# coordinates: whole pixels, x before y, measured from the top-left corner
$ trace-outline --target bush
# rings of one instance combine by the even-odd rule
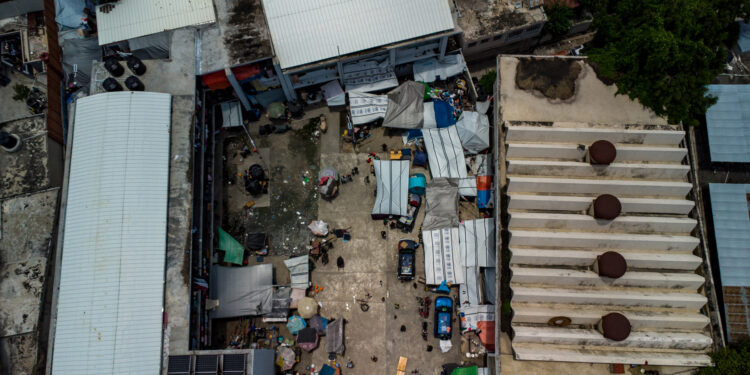
[[[546,5],[544,9],[548,19],[544,26],[544,31],[555,37],[564,36],[572,25],[571,19],[574,15],[573,11],[566,3],[559,1],[555,1],[548,5]]]
[[[702,369],[697,375],[741,375],[750,374],[750,339],[746,339],[738,344],[727,347],[717,352],[711,353],[711,357],[715,363],[715,367],[707,367]]]
[[[480,87],[484,90],[487,95],[493,95],[494,86],[497,76],[496,70],[490,70],[481,77],[478,82]]]
[[[30,95],[31,94],[31,90],[26,86],[21,84],[17,84],[13,86],[13,88],[15,93],[13,97],[13,100],[18,101],[26,101]]]

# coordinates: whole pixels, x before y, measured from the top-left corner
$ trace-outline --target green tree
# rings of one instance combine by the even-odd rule
[[[545,5],[544,9],[547,16],[547,21],[544,26],[544,31],[555,37],[559,37],[565,34],[569,30],[572,25],[571,19],[574,15],[573,10],[563,1],[555,1]]]
[[[750,340],[747,339],[734,346],[729,346],[711,354],[711,357],[715,364],[715,367],[708,367],[701,370],[698,375],[741,375],[750,374]]]
[[[583,0],[584,5],[593,11],[596,34],[587,52],[601,78],[615,82],[618,88],[618,94],[626,94],[671,122],[695,125],[709,107],[717,100],[708,96],[706,86],[722,71],[726,55],[723,45],[734,43],[729,32],[735,18],[747,16],[750,0]]]
[[[494,85],[497,77],[497,74],[495,70],[489,70],[488,72],[481,76],[478,82],[480,87],[484,90],[486,94],[492,95],[494,89]]]

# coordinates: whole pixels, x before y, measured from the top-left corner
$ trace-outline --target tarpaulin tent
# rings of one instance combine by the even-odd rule
[[[481,268],[495,266],[495,223],[494,219],[480,219],[476,220],[466,220],[459,225],[459,241],[461,257],[465,268],[466,282],[460,286],[459,297],[462,306],[470,305],[473,306],[479,305],[483,301],[482,290],[482,286]]]
[[[225,251],[224,258],[224,262],[231,263],[241,265],[243,264],[244,254],[244,247],[236,240],[229,234],[222,229],[218,227],[219,237],[219,244],[218,249]]]
[[[358,92],[348,92],[350,106],[351,118],[353,125],[359,125],[368,123],[384,118],[388,107],[388,98],[384,95],[375,95]]]
[[[331,353],[335,353],[341,355],[345,352],[344,335],[344,323],[345,323],[343,318],[339,318],[327,324],[326,331],[326,352]]]
[[[377,182],[377,195],[371,216],[375,219],[391,215],[403,216],[408,214],[409,172],[410,161],[406,160],[374,160],[373,165]]]
[[[487,116],[476,112],[464,111],[456,123],[456,128],[463,147],[469,154],[475,154],[487,149],[490,145],[490,128],[489,121]]]
[[[211,273],[211,297],[219,301],[218,307],[211,312],[211,318],[220,318],[263,315],[272,312],[273,305],[272,301],[273,293],[273,266],[268,263],[254,266],[242,267],[231,267],[215,266]]]
[[[414,129],[421,128],[423,123],[423,105],[424,85],[420,83],[412,81],[407,81],[388,93],[388,106],[383,125],[384,127],[388,127],[406,129]]]
[[[437,229],[449,227],[457,227],[459,223],[458,212],[458,187],[454,181],[448,179],[440,178],[432,181],[427,185],[425,197],[426,203],[425,216],[422,227],[425,230]]]
[[[292,288],[307,289],[309,282],[309,255],[305,255],[284,260],[284,263],[289,270],[291,281]]]
[[[444,281],[454,284],[461,284],[465,282],[464,270],[460,257],[458,235],[458,228],[445,228],[434,230],[427,230],[422,232],[422,236],[424,244],[425,260],[425,274],[426,284],[431,285],[437,285]]]
[[[447,55],[441,61],[436,58],[431,58],[418,61],[413,64],[413,71],[415,81],[430,83],[438,80],[444,80],[462,73],[466,70],[466,64],[461,54],[454,55]]]
[[[480,305],[478,306],[462,307],[459,309],[461,316],[460,324],[462,332],[470,330],[479,331],[479,336],[483,346],[489,351],[494,351],[495,347],[495,305]]]
[[[467,177],[467,169],[462,145],[455,126],[438,129],[422,129],[424,141],[428,156],[431,174],[433,178],[463,178]]]

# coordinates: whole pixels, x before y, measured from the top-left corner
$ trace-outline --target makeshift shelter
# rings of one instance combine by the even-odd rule
[[[326,352],[331,353],[335,353],[343,356],[345,350],[344,337],[344,324],[345,322],[343,318],[339,318],[329,323],[326,329]]]
[[[454,181],[446,179],[435,179],[427,185],[425,200],[426,200],[425,217],[422,226],[423,230],[429,230],[450,227],[457,227],[459,223],[458,212],[458,187]]]
[[[219,236],[219,242],[218,249],[224,251],[224,262],[231,263],[239,265],[243,265],[244,255],[244,247],[235,239],[221,228],[218,228]]]
[[[421,128],[423,123],[423,107],[424,85],[420,83],[412,81],[407,81],[388,93],[388,106],[383,125],[384,127],[388,127],[406,129],[414,129]]]
[[[221,318],[263,315],[272,312],[273,284],[273,266],[268,263],[254,266],[242,267],[231,267],[215,266],[211,273],[211,297],[219,302],[217,308],[211,312],[211,318]]]
[[[495,305],[478,305],[480,306],[461,307],[460,311],[463,315],[460,322],[462,332],[471,330],[474,331],[479,331],[479,337],[482,344],[489,352],[494,351],[495,347]]]
[[[414,80],[421,82],[431,83],[437,80],[444,80],[462,73],[466,70],[466,64],[461,54],[457,54],[455,55],[448,55],[441,59],[433,58],[420,60],[413,64]]]
[[[461,257],[465,268],[466,282],[460,286],[459,296],[462,307],[469,305],[476,306],[483,302],[482,289],[482,279],[481,272],[482,268],[495,267],[495,223],[494,219],[480,219],[476,220],[466,220],[459,225],[459,241]]]
[[[334,199],[338,195],[340,182],[339,175],[337,171],[331,167],[326,167],[321,170],[318,179],[318,191],[323,199],[330,200]]]
[[[289,287],[275,287],[272,296],[272,311],[263,316],[263,322],[286,322],[289,313],[291,302],[291,294],[293,289]]]
[[[351,122],[355,125],[359,125],[369,123],[384,118],[388,107],[388,98],[384,95],[375,95],[359,92],[352,92],[348,92],[350,106]]]
[[[460,256],[458,228],[453,227],[434,230],[423,230],[422,235],[424,244],[425,260],[425,274],[426,284],[431,285],[437,285],[444,281],[453,284],[461,284],[465,282],[464,270]]]
[[[309,256],[307,255],[297,257],[284,260],[284,263],[289,270],[291,280],[292,288],[305,289],[309,286]]]
[[[299,347],[304,350],[310,352],[316,348],[317,348],[319,341],[319,337],[316,328],[308,327],[304,328],[297,333],[296,342]]]
[[[462,145],[455,126],[437,129],[422,129],[424,141],[428,156],[431,174],[433,178],[463,178],[467,177],[467,169]]]
[[[449,103],[445,101],[441,100],[433,101],[433,107],[435,122],[437,128],[442,128],[450,126],[456,124],[456,120],[454,116],[454,107]]]
[[[417,173],[409,178],[409,193],[414,194],[420,195],[424,195],[426,190],[426,177],[421,173]]]
[[[377,184],[377,195],[372,213],[372,218],[376,219],[393,215],[402,216],[408,214],[409,174],[410,161],[406,160],[374,160],[373,163]]]
[[[475,154],[487,149],[490,145],[490,128],[489,121],[487,116],[476,112],[464,111],[456,123],[456,128],[463,147],[468,153]]]

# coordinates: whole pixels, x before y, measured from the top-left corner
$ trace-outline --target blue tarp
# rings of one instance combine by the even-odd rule
[[[442,128],[450,126],[456,124],[456,120],[453,114],[453,108],[448,102],[437,100],[433,101],[433,105],[435,114],[435,118],[438,128]]]
[[[491,195],[491,190],[478,190],[477,193],[476,203],[478,208],[486,208],[489,203],[491,199],[492,193]]]
[[[73,29],[77,29],[81,27],[83,23],[82,19],[87,17],[83,12],[84,8],[89,8],[93,13],[95,9],[91,1],[83,0],[55,0],[56,15],[55,20],[57,23],[65,28]]]

